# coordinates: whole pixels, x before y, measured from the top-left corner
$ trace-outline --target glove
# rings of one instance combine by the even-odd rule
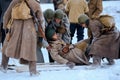
[[[70,68],[72,69],[75,65],[75,63],[71,62],[67,62],[66,65]]]

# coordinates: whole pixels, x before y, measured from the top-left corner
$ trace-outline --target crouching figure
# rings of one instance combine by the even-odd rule
[[[89,47],[89,56],[90,54],[93,58],[93,66],[97,66],[97,67],[101,65],[101,60],[102,58],[106,58],[108,62],[109,65],[113,65],[114,64],[114,60],[112,59],[117,59],[119,54],[120,40],[120,33],[115,26],[114,18],[112,16],[108,15],[101,15],[98,19],[92,20],[90,20],[88,16],[83,14],[84,15],[80,15],[78,19],[78,20],[81,26],[82,25],[84,27],[85,27],[91,30],[93,38],[91,43]]]

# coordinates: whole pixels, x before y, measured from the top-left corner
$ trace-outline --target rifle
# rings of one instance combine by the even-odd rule
[[[31,14],[33,17],[33,19],[38,28],[39,33],[40,33],[42,38],[45,40],[46,40],[45,34],[42,28],[42,26],[39,22],[39,21],[36,16],[35,12],[33,11],[29,5],[26,0],[25,1],[26,3],[30,9],[31,13]]]

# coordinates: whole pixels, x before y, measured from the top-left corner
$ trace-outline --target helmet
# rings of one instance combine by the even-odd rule
[[[83,14],[81,14],[78,18],[78,22],[81,23],[85,23],[89,18],[87,15]]]
[[[45,19],[53,19],[54,15],[54,11],[52,9],[48,9],[43,12]]]
[[[54,29],[50,27],[47,27],[45,30],[45,35],[47,39],[47,40],[51,40],[53,35],[56,33]]]
[[[55,11],[54,18],[63,19],[64,13],[62,10],[59,9]]]

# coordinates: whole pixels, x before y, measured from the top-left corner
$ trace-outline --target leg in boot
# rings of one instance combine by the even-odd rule
[[[30,76],[39,75],[39,72],[36,71],[36,62],[34,61],[30,61],[29,64],[29,68]]]
[[[101,58],[98,56],[93,56],[93,66],[97,66],[96,67],[101,65]]]
[[[108,64],[108,65],[112,65],[115,64],[114,60],[109,58],[107,58]]]
[[[100,67],[101,63],[101,57],[97,56],[93,56],[93,64],[91,64],[91,65],[86,68],[88,69],[95,69]]]
[[[9,62],[9,57],[8,57],[4,54],[2,54],[2,58],[1,67],[1,71],[5,73],[7,72],[8,60]]]

